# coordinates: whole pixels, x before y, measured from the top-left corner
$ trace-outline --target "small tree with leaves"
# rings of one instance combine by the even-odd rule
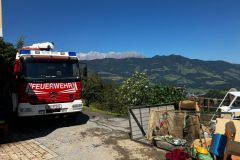
[[[157,84],[159,85],[154,85],[152,88],[152,95],[149,101],[150,101],[151,104],[158,104],[175,103],[180,103],[178,102],[186,98],[186,92],[184,88],[175,87],[171,86],[164,86]]]
[[[25,36],[21,36],[17,41],[16,48],[18,50],[22,48],[25,44],[25,41],[26,37]]]
[[[12,78],[13,72],[13,65],[15,58],[16,53],[16,49],[15,49],[13,44],[4,42],[3,39],[0,39],[0,70],[1,70],[0,74],[0,78],[1,92],[0,90],[1,95],[7,95],[5,94],[9,92],[8,86],[9,87]]]
[[[126,105],[139,105],[148,103],[151,93],[151,87],[150,82],[146,75],[147,74],[136,72],[135,72],[132,77],[123,82],[122,86],[119,87],[118,92],[119,93],[118,97],[121,102]]]
[[[13,44],[4,42],[4,40],[0,38],[0,97],[1,105],[7,106],[10,105],[10,95],[12,86],[13,70],[13,64],[15,59],[16,51]]]
[[[85,100],[86,107],[87,106],[91,105],[90,104],[90,103],[95,102],[98,100],[100,100],[102,95],[103,89],[103,84],[101,78],[97,75],[99,74],[90,74],[92,75],[88,75],[87,79],[83,84],[83,97]]]

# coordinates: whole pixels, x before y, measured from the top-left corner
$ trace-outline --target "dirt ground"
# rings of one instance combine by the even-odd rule
[[[158,160],[165,159],[165,152],[154,147],[150,147],[130,140],[128,133],[129,131],[129,124],[128,119],[124,118],[115,117],[103,114],[87,111],[85,111],[74,119],[70,118],[55,118],[25,119],[17,122],[11,130],[6,142],[0,146],[0,159],[42,159],[65,160],[95,160],[100,159],[109,160],[113,160],[117,159],[122,160],[129,160],[127,159],[136,160],[140,159],[147,160]]]

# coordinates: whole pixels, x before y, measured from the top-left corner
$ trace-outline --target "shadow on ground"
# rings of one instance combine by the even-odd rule
[[[80,114],[70,115],[65,117],[63,116],[44,116],[32,118],[27,118],[17,119],[13,120],[11,124],[10,123],[9,131],[8,135],[2,143],[9,143],[27,140],[35,138],[43,137],[49,134],[55,130],[59,128],[73,126],[86,124],[89,120],[89,116],[88,115],[83,113],[78,113]]]

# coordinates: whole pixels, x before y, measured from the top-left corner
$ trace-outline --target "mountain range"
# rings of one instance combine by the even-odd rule
[[[223,61],[206,61],[195,59],[191,59],[178,55],[160,56],[158,55],[151,58],[133,58],[115,59],[111,58],[88,60],[83,62],[87,63],[89,72],[96,73],[100,75],[103,80],[108,81],[114,81],[118,84],[127,78],[132,76],[135,71],[142,72],[146,73],[152,83],[156,83],[166,85],[170,85],[195,89],[219,89],[240,88],[240,64],[233,64]]]
[[[89,60],[100,59],[111,58],[118,59],[133,58],[133,57],[136,58],[146,58],[141,54],[139,53],[134,51],[122,52],[106,52],[108,53],[104,52],[91,51],[89,52],[79,52],[78,54],[78,58],[82,60]]]

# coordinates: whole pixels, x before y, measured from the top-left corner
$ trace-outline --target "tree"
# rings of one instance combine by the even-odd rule
[[[8,65],[13,65],[14,59],[15,61],[16,50],[17,49],[15,49],[13,44],[4,42],[3,39],[0,38],[0,61],[1,65],[3,65],[9,67]]]
[[[139,105],[148,103],[151,93],[151,89],[150,82],[146,75],[147,74],[136,72],[135,72],[132,77],[123,82],[122,86],[119,87],[118,92],[118,98],[123,104],[128,105]]]
[[[186,94],[185,89],[168,86],[154,85],[150,84],[148,77],[143,73],[135,72],[132,76],[123,82],[119,87],[114,84],[104,84],[100,78],[97,74],[90,75],[87,80],[87,84],[84,84],[84,89],[83,96],[85,99],[86,105],[89,106],[89,104],[94,102],[96,107],[99,109],[108,111],[120,114],[127,114],[129,105],[155,104],[176,103],[185,98]]]
[[[100,104],[96,106],[97,108],[108,111],[121,114],[123,112],[122,107],[117,98],[118,97],[117,86],[116,84],[112,83],[104,83],[102,92],[101,99],[98,100],[99,103]]]
[[[150,101],[151,104],[156,104],[177,103],[186,97],[186,93],[184,88],[179,88],[171,86],[162,86],[158,84],[159,85],[154,85],[152,91],[152,95]]]
[[[222,99],[225,95],[227,92],[226,90],[209,90],[204,96],[208,98],[217,98]]]
[[[90,74],[85,82],[84,81],[83,88],[83,97],[85,100],[86,106],[88,106],[89,108],[90,103],[94,102],[101,99],[102,92],[103,88],[103,84],[102,81],[98,75],[99,74]]]
[[[4,42],[4,40],[2,39],[0,39],[0,97],[1,103],[9,103],[10,90],[12,82],[13,70],[13,64],[15,59],[16,51],[13,44]]]
[[[185,89],[181,88],[174,87],[168,86],[155,85],[151,84],[146,74],[142,73],[136,72],[132,77],[123,82],[123,83],[119,88],[117,91],[118,95],[117,94],[118,100],[117,102],[120,104],[121,109],[120,109],[124,114],[127,110],[127,106],[131,105],[135,105],[150,104],[148,105],[156,104],[177,103],[186,97],[186,94]]]
[[[17,41],[16,48],[18,50],[22,48],[25,44],[25,41],[26,37],[22,35]]]

